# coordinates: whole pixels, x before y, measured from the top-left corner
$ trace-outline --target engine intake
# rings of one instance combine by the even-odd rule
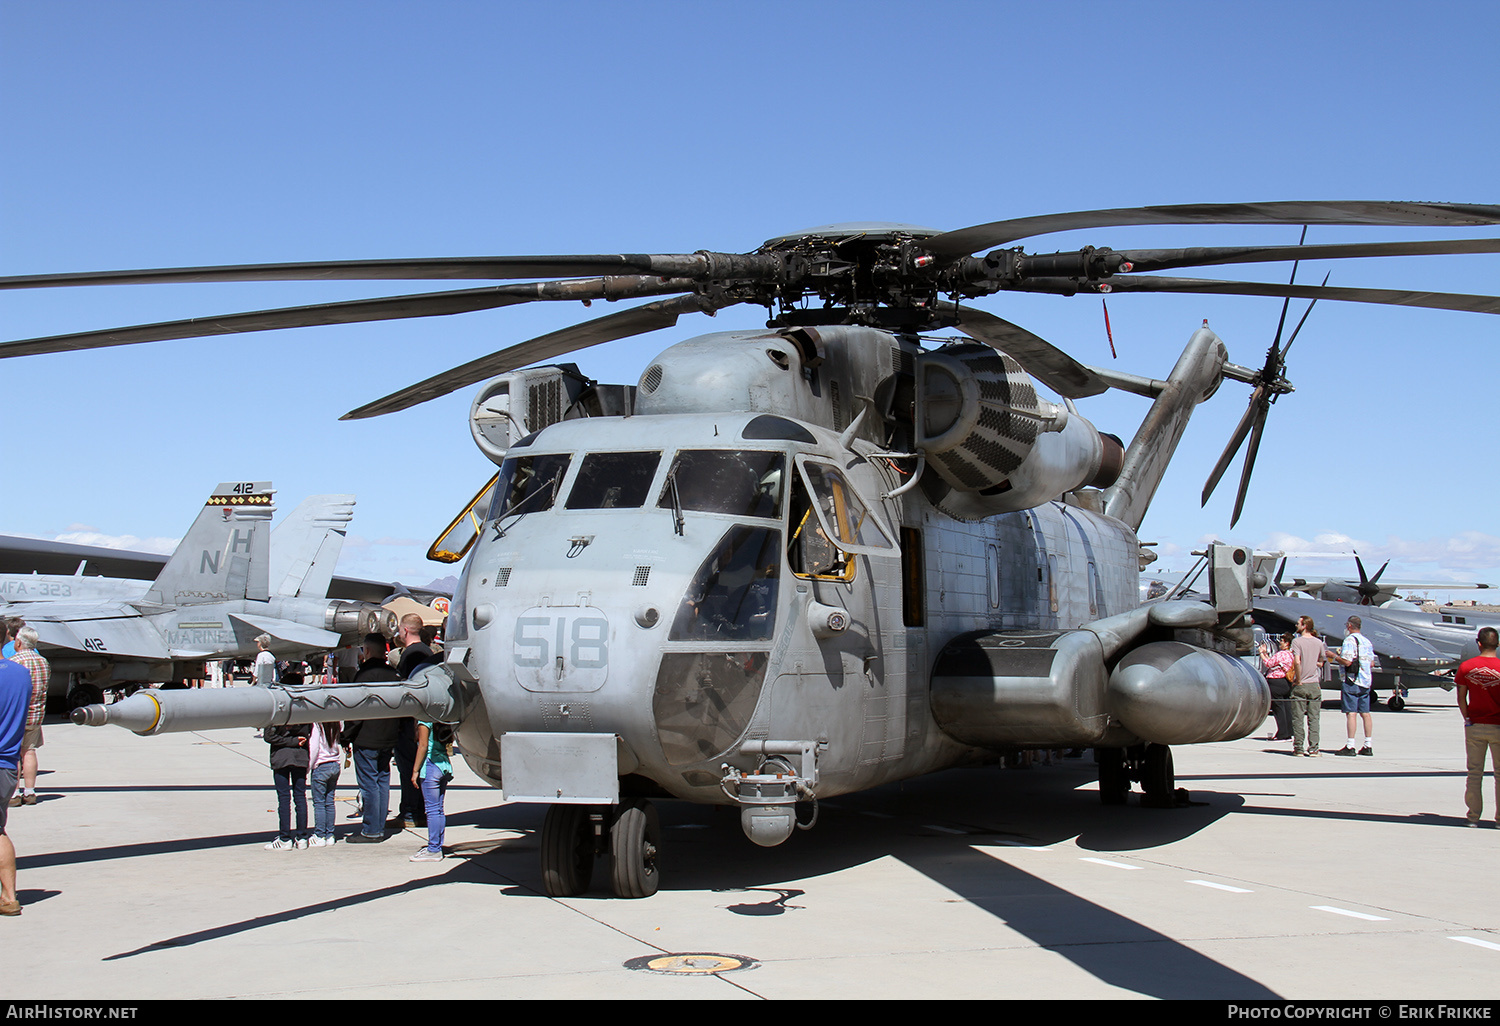
[[[1119,475],[1125,451],[1117,437],[1102,434],[1076,412],[1039,398],[1033,383],[1015,360],[986,346],[962,342],[919,357],[916,366],[916,399],[913,430],[914,444],[940,481],[923,482],[930,499],[951,516],[970,520],[1034,507],[1083,486],[1109,487]]]

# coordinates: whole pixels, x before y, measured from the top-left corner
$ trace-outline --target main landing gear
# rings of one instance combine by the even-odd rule
[[[660,828],[657,812],[650,802],[630,798],[614,806],[586,805],[553,805],[548,808],[542,829],[541,860],[544,889],[550,897],[578,896],[589,889],[596,856],[609,854],[613,894],[623,898],[645,898],[657,892],[660,877],[658,860]]]
[[[1142,804],[1155,807],[1170,807],[1176,804],[1175,779],[1171,748],[1166,745],[1146,743],[1123,748],[1097,748],[1096,754],[1099,770],[1099,792],[1101,802],[1106,805],[1125,805],[1133,781],[1140,782],[1143,794]]]

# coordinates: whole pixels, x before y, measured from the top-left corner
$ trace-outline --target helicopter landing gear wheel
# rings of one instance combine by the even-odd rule
[[[622,803],[610,833],[613,890],[617,897],[638,898],[651,896],[657,891],[659,884],[658,854],[660,839],[660,828],[657,812],[649,802],[636,800]]]
[[[1175,777],[1173,759],[1169,745],[1148,744],[1145,748],[1141,771],[1142,790],[1149,798],[1162,802],[1169,801],[1172,797],[1175,786]]]
[[[589,817],[591,807],[576,805],[553,805],[548,808],[542,829],[541,858],[544,889],[547,895],[553,897],[577,896],[587,890],[592,877],[595,854],[593,825]]]
[[[1099,792],[1101,803],[1105,805],[1125,805],[1130,789],[1130,779],[1126,770],[1124,748],[1097,748],[1096,753],[1098,768]]]

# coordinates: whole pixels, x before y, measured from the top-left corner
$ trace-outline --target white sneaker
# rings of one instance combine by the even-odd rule
[[[278,851],[287,850],[291,850],[294,846],[294,842],[290,840],[286,840],[278,838],[264,845],[265,850],[274,850]]]
[[[314,836],[309,841],[310,847],[321,847],[332,846],[335,842],[335,838],[331,836],[327,838],[318,836]]]
[[[300,837],[293,840],[293,846],[298,849],[307,849],[310,843],[308,838],[304,837]]]
[[[408,861],[415,862],[431,862],[442,861],[445,856],[441,851],[433,852],[424,847],[411,857]]]

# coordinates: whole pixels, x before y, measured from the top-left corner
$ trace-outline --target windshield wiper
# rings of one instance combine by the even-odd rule
[[[522,508],[533,499],[544,492],[550,490],[550,496],[549,505],[555,503],[557,488],[561,474],[561,469],[555,472],[548,482],[537,488],[528,495],[514,503],[497,517],[495,525],[497,539],[505,537],[506,530],[500,522],[506,517],[519,514]]]
[[[675,466],[668,477],[668,484],[671,494],[675,533],[680,536],[684,534],[684,519],[677,482],[677,472]]]

